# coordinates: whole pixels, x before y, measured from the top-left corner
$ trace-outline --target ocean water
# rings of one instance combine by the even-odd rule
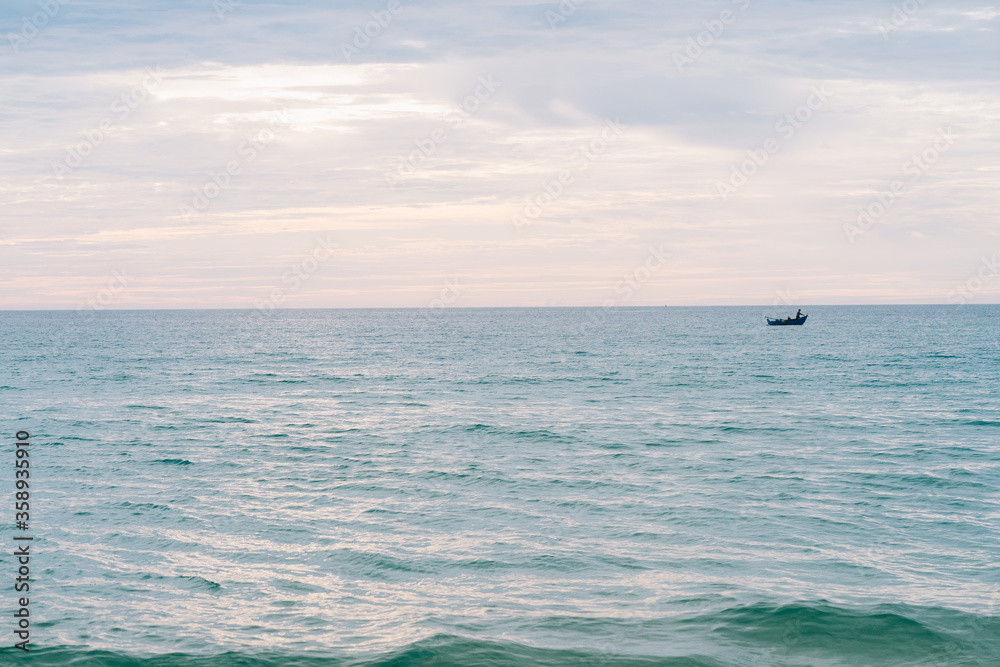
[[[14,431],[32,433],[32,653],[0,649],[0,665],[455,665],[1000,665],[1000,306],[905,306],[901,307],[811,307],[804,327],[764,327],[762,308],[458,309],[428,313],[412,310],[299,310],[257,315],[234,311],[0,312],[0,402],[4,431],[0,540],[12,545]],[[4,583],[0,636],[13,645],[15,593]],[[12,583],[15,565],[6,545],[0,557],[0,579]]]

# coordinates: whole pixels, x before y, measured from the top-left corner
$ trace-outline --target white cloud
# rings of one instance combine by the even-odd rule
[[[3,115],[0,252],[4,307],[71,307],[112,269],[125,266],[137,277],[133,288],[118,296],[114,307],[169,305],[249,306],[283,260],[320,233],[340,234],[341,250],[296,298],[296,305],[423,305],[448,277],[463,275],[463,305],[597,304],[650,245],[670,244],[675,258],[632,303],[771,303],[775,290],[791,287],[803,301],[871,301],[883,291],[895,299],[940,301],[957,278],[937,268],[997,247],[995,165],[1000,107],[995,10],[976,4],[927,5],[884,40],[877,27],[892,9],[860,2],[753,4],[680,73],[671,56],[718,14],[719,7],[654,3],[586,3],[553,30],[544,19],[548,3],[495,2],[476,5],[424,2],[409,6],[349,65],[337,47],[372,10],[366,5],[243,3],[219,22],[203,4],[149,3],[134,9],[70,5],[20,53],[0,55]],[[874,229],[851,245],[840,230],[943,125],[954,128],[958,141]],[[830,88],[830,98],[735,195],[722,202],[715,188],[820,83]],[[575,179],[532,226],[517,231],[510,216],[569,165],[611,117],[629,128]],[[177,210],[233,159],[242,168],[198,215],[185,220]],[[107,117],[115,122],[77,170],[58,179],[52,167]],[[438,128],[447,135],[390,191],[385,174]],[[164,81],[122,119],[112,105],[140,83],[149,67],[162,69]],[[241,149],[281,110],[289,125],[250,157]],[[500,87],[456,125],[454,113],[487,75]]]

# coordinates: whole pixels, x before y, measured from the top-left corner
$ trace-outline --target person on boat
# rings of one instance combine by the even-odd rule
[[[798,309],[798,312],[794,319],[798,319],[802,317],[801,309]]]

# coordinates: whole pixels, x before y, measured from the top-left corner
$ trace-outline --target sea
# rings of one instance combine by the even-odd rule
[[[572,665],[757,666],[1000,666],[1000,305],[809,307],[805,326],[766,327],[764,316],[788,316],[791,307],[53,311],[0,311],[0,408],[5,440],[0,457],[0,664],[66,666],[456,666]],[[17,431],[30,434],[30,520],[15,526],[15,455]],[[30,536],[30,593],[15,593],[15,539]],[[30,596],[30,652],[16,648],[21,596]]]

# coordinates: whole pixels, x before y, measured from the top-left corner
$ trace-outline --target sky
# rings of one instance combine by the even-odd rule
[[[1000,6],[988,2],[763,0],[680,2],[370,0],[343,2],[6,0],[0,8],[0,211],[0,309],[582,306],[1000,303],[1000,141]]]

